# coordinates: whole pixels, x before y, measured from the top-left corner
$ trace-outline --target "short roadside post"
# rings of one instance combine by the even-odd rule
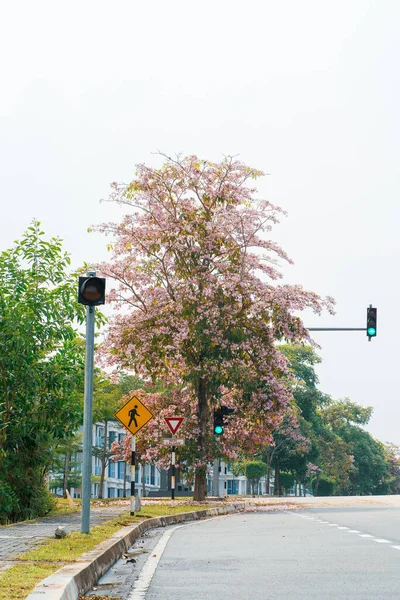
[[[175,497],[175,483],[176,477],[175,456],[175,445],[173,445],[172,448],[171,469],[171,500],[174,501]],[[176,435],[173,435],[174,440],[175,442]]]
[[[165,420],[172,434],[172,438],[168,438],[164,439],[164,444],[172,444],[171,461],[171,499],[173,502],[175,498],[176,478],[176,445],[183,445],[184,440],[179,439],[178,441],[176,434],[179,428],[183,421],[183,417],[165,417]]]
[[[131,490],[130,511],[130,515],[134,517],[135,511],[135,475],[136,471],[135,467],[136,459],[136,433],[142,429],[154,416],[153,414],[136,396],[132,396],[129,400],[114,413],[115,418],[132,434],[131,451],[131,463],[130,467],[131,479]]]
[[[130,470],[131,474],[131,490],[130,511],[130,516],[134,516],[135,512],[135,470],[136,448],[136,436],[132,434],[131,447],[131,466]]]
[[[91,487],[92,443],[92,426],[93,376],[94,352],[94,336],[95,314],[95,306],[100,305],[105,303],[105,279],[96,277],[96,271],[89,271],[86,277],[79,277],[78,298],[78,303],[86,305],[86,344],[85,367],[84,398],[83,452],[82,479],[82,500],[81,533],[89,534],[90,530],[90,509]]]

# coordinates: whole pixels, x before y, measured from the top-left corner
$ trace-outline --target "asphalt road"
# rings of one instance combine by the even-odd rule
[[[131,568],[125,563],[124,587],[113,587],[111,594],[116,596],[122,593],[123,600],[216,600],[224,597],[241,600],[286,600],[290,598],[313,600],[367,600],[400,599],[400,507],[365,505],[352,507],[329,507],[287,512],[253,512],[222,517],[155,532],[149,543],[143,569]]]

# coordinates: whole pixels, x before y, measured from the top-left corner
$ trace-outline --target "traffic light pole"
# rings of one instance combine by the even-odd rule
[[[212,494],[215,498],[220,496],[219,484],[220,472],[220,459],[215,459],[213,465],[213,473],[212,490]]]
[[[85,369],[84,398],[84,414],[83,437],[83,456],[82,479],[82,504],[81,533],[89,534],[90,529],[90,509],[91,487],[92,446],[92,431],[93,427],[92,418],[93,388],[94,341],[95,306],[87,306],[86,311],[86,346]]]
[[[367,331],[367,328],[306,328],[307,330],[312,331]]]

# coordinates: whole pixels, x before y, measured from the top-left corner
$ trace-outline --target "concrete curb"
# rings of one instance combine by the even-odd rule
[[[132,545],[135,541],[151,528],[159,527],[212,517],[237,512],[244,511],[250,503],[244,502],[229,505],[225,507],[219,507],[148,519],[137,524],[124,527],[107,540],[103,541],[92,550],[84,554],[73,563],[62,568],[40,582],[24,600],[78,600],[79,594],[84,594],[94,586],[97,582]]]

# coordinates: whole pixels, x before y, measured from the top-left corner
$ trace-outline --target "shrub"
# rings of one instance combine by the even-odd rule
[[[295,477],[293,474],[285,472],[281,472],[279,476],[280,478],[280,483],[281,487],[285,492],[293,487],[293,486],[295,482]]]
[[[8,522],[10,516],[13,512],[18,510],[18,500],[16,495],[12,488],[4,481],[0,480],[0,524],[4,524]]]
[[[333,495],[334,491],[334,482],[327,478],[321,475],[318,481],[317,478],[313,479],[312,484],[312,488],[314,496],[329,496]],[[317,481],[319,482],[317,486]]]

